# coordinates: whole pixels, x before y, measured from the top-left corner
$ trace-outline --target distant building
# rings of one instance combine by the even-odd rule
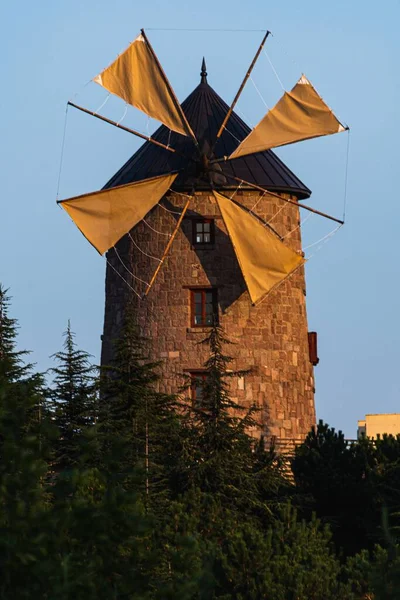
[[[367,436],[367,437],[376,439],[378,435],[389,434],[395,435],[400,434],[400,413],[385,413],[381,414],[367,414],[364,420],[358,420],[358,426],[357,437]]]

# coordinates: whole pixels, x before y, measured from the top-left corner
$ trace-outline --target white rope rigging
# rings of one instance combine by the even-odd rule
[[[270,224],[283,210],[287,207],[288,203],[286,203],[281,206],[281,207],[271,218],[267,223],[268,224]]]
[[[264,47],[263,51],[270,65],[272,70],[276,77],[283,91],[285,91],[285,89],[281,80],[279,77],[277,72],[267,52]]]
[[[181,196],[185,198],[189,198],[192,199],[193,197],[193,195],[182,193],[175,190],[173,190],[170,188],[169,187],[169,191],[174,194]]]
[[[140,248],[131,235],[129,231],[128,235],[131,241],[134,245],[140,252],[146,256],[159,262],[163,262],[159,258],[149,254]]]
[[[230,195],[230,200],[234,200],[233,199],[241,188],[243,182],[240,182],[240,183],[234,192],[233,193],[231,197]]]
[[[295,228],[291,230],[286,234],[284,235],[282,239],[284,239],[296,231],[304,225],[313,215],[313,213],[308,213],[308,215],[301,221],[299,223]]]
[[[113,246],[113,248],[118,258],[122,265],[129,274],[132,277],[137,280],[149,287],[149,283],[138,277],[131,272],[125,264],[121,258],[115,246]]]
[[[67,122],[68,112],[68,104],[67,102],[64,121],[63,134],[61,147],[60,160],[57,188],[56,199],[58,202],[59,198],[59,194],[61,178],[63,161],[65,145],[66,133]],[[59,204],[60,208],[62,207]]]
[[[267,193],[267,191],[264,191],[263,193],[258,199],[250,210],[250,212],[253,212],[256,207],[258,204],[264,197]]]
[[[316,245],[321,243],[321,245],[309,258],[315,254],[320,248],[327,241],[344,225],[341,224],[336,227],[330,232],[315,242],[303,248],[303,252],[304,251]]]
[[[250,79],[254,87],[262,101],[265,106],[269,111],[270,109],[270,108],[266,102],[264,98],[254,81],[251,75],[250,74]]]
[[[166,212],[177,215],[181,215],[182,213],[177,211],[173,211],[169,209],[160,203],[157,205],[159,206],[165,210]]]
[[[248,123],[246,124],[250,125],[251,129],[254,129],[254,126],[250,119],[245,115],[241,109],[240,109],[238,104],[236,104],[236,112],[240,113],[245,123]]]
[[[291,56],[285,47],[282,43],[279,38],[278,38],[271,32],[270,31],[270,35],[280,48],[280,49],[286,56],[289,61],[293,63],[297,70],[300,70],[298,64],[292,55]]]
[[[347,139],[346,160],[345,172],[344,191],[343,213],[343,221],[345,221],[346,213],[347,198],[348,176],[349,155],[350,145],[350,129],[348,129],[347,132]]]
[[[141,296],[140,295],[128,282],[119,272],[106,257],[106,261],[107,265],[111,267],[114,271],[126,284],[130,290],[134,292],[139,299],[140,300],[141,300]]]
[[[155,229],[143,218],[142,220],[151,230],[160,235],[165,235],[163,236],[171,237],[171,234],[169,233],[162,232]]]
[[[228,132],[240,145],[241,141],[242,140],[240,140],[225,126],[224,130]]]
[[[118,122],[117,121],[117,126],[119,126],[121,122],[122,122],[125,117],[127,113],[128,108],[128,104],[126,103],[125,102],[125,107],[124,112],[122,116]]]
[[[96,116],[99,112],[105,105],[107,103],[109,99],[111,94],[109,92],[106,96],[105,100],[102,103],[94,112],[94,113]]]

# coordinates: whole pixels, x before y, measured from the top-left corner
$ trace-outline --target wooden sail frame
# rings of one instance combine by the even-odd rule
[[[162,148],[170,152],[175,153],[176,151],[175,149],[160,142],[135,130],[134,130],[112,120],[87,109],[68,100],[67,106],[71,106],[76,109],[105,122],[114,126],[120,129],[128,132],[136,136]]]
[[[201,154],[198,141],[187,120],[186,116],[162,67],[159,60],[146,35],[144,29],[141,29],[141,34],[151,53],[167,88],[174,106],[181,118],[186,135],[192,140],[199,153],[198,159],[186,155],[169,146],[135,130],[69,101],[67,105],[134,135],[169,152],[174,153],[196,163],[203,161],[204,171],[208,172],[212,189],[214,189],[211,173],[222,174],[212,168],[212,164],[234,160],[227,156],[211,159],[211,155],[229,120],[256,63],[271,31],[266,32],[235,96],[220,126],[208,156]],[[342,225],[344,221],[297,201],[286,198],[265,188],[230,174],[223,172],[224,176],[243,185],[277,198],[282,201],[304,209]],[[143,296],[144,299],[149,293],[172,246],[195,192],[194,187],[191,194],[184,206],[175,227],[165,248],[164,252]],[[271,225],[255,215],[262,224],[270,229],[282,242],[282,238]],[[251,213],[248,209],[238,202],[220,193],[223,197]],[[181,169],[177,172],[185,170]]]
[[[250,187],[257,190],[268,194],[279,199],[280,200],[285,202],[299,207],[309,211],[313,213],[328,219],[340,224],[340,225],[344,225],[344,220],[339,219],[328,214],[313,208],[301,202],[301,203],[286,198],[276,193],[272,192],[267,189],[234,176],[227,173],[223,173],[224,176],[229,178],[239,183]],[[221,171],[211,171],[215,173],[221,174]]]
[[[252,61],[240,86],[238,91],[235,96],[229,109],[218,131],[213,147],[214,148],[218,140],[222,134],[228,121],[241,94],[253,69],[264,46],[267,39],[271,32],[267,30],[259,47]]]

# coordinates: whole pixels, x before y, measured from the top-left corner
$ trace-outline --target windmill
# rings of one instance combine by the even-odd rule
[[[119,262],[134,279],[126,282],[142,303],[154,304],[158,279],[190,212],[201,215],[201,209],[196,207],[198,194],[207,189],[211,191],[214,208],[209,209],[220,216],[236,261],[231,267],[236,281],[240,271],[250,300],[248,322],[257,318],[257,307],[264,304],[267,297],[301,269],[305,261],[300,248],[294,249],[274,223],[240,201],[240,189],[260,195],[257,203],[266,198],[276,206],[276,213],[286,207],[301,208],[343,225],[343,221],[297,201],[309,196],[310,192],[271,152],[273,148],[343,131],[347,129],[336,117],[304,75],[278,102],[253,129],[249,130],[233,111],[268,37],[266,33],[230,107],[209,91],[204,59],[201,72],[202,102],[212,104],[213,122],[202,123],[204,115],[198,104],[200,96],[190,96],[181,107],[143,29],[140,34],[122,55],[93,80],[104,88],[163,124],[151,137],[122,125],[71,102],[73,107],[145,139],[147,143],[136,155],[134,170],[129,161],[108,183],[103,190],[59,201],[60,206],[66,210],[83,234],[100,254],[115,252]],[[170,230],[155,233],[164,234],[164,251],[158,256],[132,237],[131,232],[143,223],[149,226],[148,217],[159,207],[168,211],[175,224]],[[293,415],[293,407],[268,409],[265,422],[275,410],[275,421],[283,424],[293,418],[298,425],[289,427],[294,434],[306,432],[314,417],[312,375],[307,367],[307,382],[301,384],[294,397],[307,396],[305,415]],[[189,336],[199,324],[207,325],[208,313],[215,310],[215,298],[202,283],[190,287],[193,315]],[[158,261],[147,282],[136,269],[136,276],[121,258],[121,245],[127,236],[140,252]],[[280,175],[282,182],[260,181],[249,161],[256,161],[266,173],[272,166]],[[166,207],[166,198],[181,193],[182,206]],[[167,342],[157,357],[168,358],[183,351],[170,350]],[[283,436],[282,427],[268,427],[271,434]],[[148,158],[149,145],[158,153],[155,161]],[[299,350],[284,350],[293,354],[293,369],[300,359],[294,357]],[[277,377],[264,364],[267,379]],[[204,231],[198,233],[204,240],[213,233]],[[304,339],[305,315],[300,328]],[[266,362],[280,364],[278,359],[270,358]],[[115,264],[109,260],[109,266],[116,272]],[[201,255],[205,248],[198,247],[197,255]],[[292,341],[286,347],[298,348]],[[300,354],[305,354],[303,341]],[[158,335],[156,327],[152,337]],[[236,193],[227,192],[232,187]]]

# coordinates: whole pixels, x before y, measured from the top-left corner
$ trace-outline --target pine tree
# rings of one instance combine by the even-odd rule
[[[179,416],[176,411],[176,397],[158,392],[156,388],[159,380],[157,370],[158,364],[149,358],[148,341],[139,335],[135,321],[134,308],[128,307],[120,334],[115,343],[115,352],[111,365],[102,368],[101,385],[100,424],[108,443],[120,448],[119,468],[124,467],[134,486],[139,487],[146,497],[146,505],[153,504],[162,497],[168,496],[173,481],[179,480],[179,466],[181,450],[181,429]]]
[[[193,452],[191,468],[191,484],[204,492],[220,495],[229,506],[233,507],[235,503],[247,505],[252,501],[252,493],[256,494],[255,480],[253,473],[253,451],[254,441],[247,432],[255,423],[253,418],[254,408],[245,409],[231,398],[229,388],[229,380],[235,377],[243,376],[249,371],[234,371],[228,370],[233,358],[224,354],[223,346],[230,343],[224,336],[221,328],[218,324],[214,324],[207,338],[201,342],[209,346],[210,355],[204,366],[206,374],[202,388],[201,400],[191,405],[186,405],[186,413],[190,417],[193,429]]]
[[[24,363],[24,358],[29,352],[16,350],[17,332],[18,322],[9,316],[9,298],[4,288],[0,286],[0,531],[0,563],[2,567],[2,574],[0,582],[0,598],[30,598],[30,594],[41,597],[41,589],[36,576],[36,568],[46,556],[45,530],[47,497],[43,485],[44,478],[47,468],[49,430],[51,426],[47,419],[43,406],[43,375],[32,372],[32,365]]]
[[[28,377],[33,365],[24,363],[24,358],[29,352],[16,350],[16,342],[18,325],[17,321],[9,316],[10,297],[8,296],[8,292],[0,283],[0,382],[15,382]]]
[[[49,393],[49,406],[53,412],[54,422],[58,428],[59,438],[55,452],[55,463],[58,468],[74,467],[78,462],[83,449],[86,429],[95,423],[97,407],[97,392],[96,369],[90,361],[91,357],[87,352],[77,348],[74,337],[69,321],[64,336],[63,350],[51,356],[59,364],[50,370],[54,377]]]
[[[47,550],[47,535],[52,532],[47,527],[47,498],[43,483],[47,468],[45,458],[46,452],[45,421],[33,425],[31,414],[39,402],[35,382],[31,380],[26,382],[0,383],[0,437],[1,441],[0,458],[0,559],[1,568],[0,598],[21,598],[42,597],[43,590],[37,576],[41,563],[46,560]]]
[[[7,289],[6,291],[0,283],[0,385],[4,386],[3,389],[5,394],[8,385],[19,385],[28,386],[32,398],[35,399],[35,403],[31,402],[28,413],[29,417],[24,422],[25,431],[39,427],[45,410],[45,399],[44,378],[42,374],[33,372],[33,364],[25,363],[25,357],[31,353],[25,350],[16,350],[18,324],[17,320],[9,316],[10,300]]]

